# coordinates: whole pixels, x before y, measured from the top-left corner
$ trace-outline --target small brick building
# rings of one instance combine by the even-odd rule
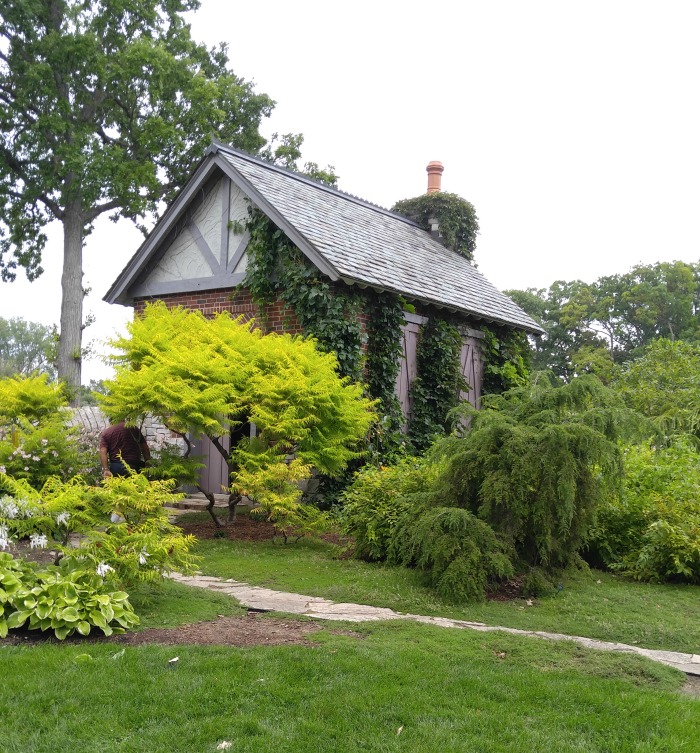
[[[249,236],[244,227],[251,203],[280,228],[320,272],[336,284],[399,293],[416,313],[406,313],[403,331],[403,355],[396,391],[406,415],[410,412],[409,387],[416,374],[416,345],[422,327],[434,311],[449,311],[461,321],[463,335],[462,366],[470,391],[465,397],[476,406],[480,399],[483,368],[480,327],[487,323],[503,325],[531,333],[540,333],[542,329],[509,298],[497,290],[468,260],[443,246],[435,235],[402,216],[226,146],[217,143],[211,147],[189,181],[106,294],[104,301],[132,306],[137,314],[149,301],[161,300],[170,306],[182,306],[211,315],[224,311],[264,321],[268,331],[302,332],[294,313],[281,300],[266,306],[261,313],[244,286]],[[203,485],[225,483],[226,471],[218,452],[209,453],[206,442],[198,449],[211,459]],[[439,190],[440,170],[431,162],[429,190]]]

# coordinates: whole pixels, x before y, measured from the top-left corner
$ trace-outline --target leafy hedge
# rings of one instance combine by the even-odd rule
[[[340,522],[346,534],[353,538],[354,553],[356,557],[371,561],[380,561],[386,559],[390,545],[395,535],[395,528],[404,515],[416,514],[425,507],[424,492],[432,486],[437,475],[438,467],[423,460],[409,457],[392,466],[367,466],[356,474],[354,482],[341,496],[342,507]]]
[[[691,439],[682,437],[666,448],[639,446],[628,448],[624,455],[625,473],[624,489],[621,495],[609,498],[599,509],[591,546],[595,553],[611,568],[631,575],[639,580],[652,581],[670,580],[700,583],[700,457]]]

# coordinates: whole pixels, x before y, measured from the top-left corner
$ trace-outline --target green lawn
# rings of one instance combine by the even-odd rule
[[[700,750],[700,701],[677,691],[684,679],[680,673],[637,657],[587,651],[579,647],[497,634],[481,634],[403,623],[351,626],[361,637],[334,634],[342,624],[312,636],[317,645],[244,649],[183,646],[128,646],[122,655],[116,645],[43,645],[0,648],[3,681],[0,685],[1,750],[5,753],[197,753],[216,750],[221,741],[231,741],[231,751],[291,753],[338,753],[362,751],[557,753],[675,752]],[[180,656],[175,666],[167,660]]]
[[[571,572],[562,578],[563,589],[554,597],[534,600],[532,607],[523,600],[457,606],[441,601],[425,584],[419,573],[405,569],[338,558],[339,549],[327,543],[303,539],[297,544],[262,542],[251,543],[215,539],[198,542],[197,553],[203,556],[201,569],[205,574],[226,577],[272,588],[325,597],[335,601],[352,602],[387,607],[403,612],[454,617],[510,627],[558,632],[639,645],[643,647],[700,653],[700,587],[644,584],[602,572]]]
[[[141,584],[130,591],[130,600],[141,622],[137,629],[154,628],[165,628],[214,619],[219,615],[236,615],[245,614],[245,609],[239,606],[235,600],[225,595],[201,589],[194,589],[169,580],[156,584]]]
[[[314,645],[252,648],[102,644],[98,643],[0,645],[0,752],[5,753],[185,753],[214,752],[223,740],[231,743],[230,751],[290,753],[423,752],[526,753],[610,753],[700,751],[700,699],[679,691],[685,679],[679,672],[635,656],[589,651],[573,644],[547,642],[503,634],[484,634],[399,622],[359,624],[334,623],[309,636]],[[410,571],[336,559],[333,547],[308,541],[295,545],[245,544],[216,540],[199,543],[205,570],[271,586],[426,613],[449,614],[498,622],[531,620],[528,626],[549,620],[557,631],[565,622],[586,616],[601,629],[607,619],[614,630],[620,629],[623,608],[639,611],[637,622],[658,633],[666,620],[668,640],[677,640],[686,609],[670,608],[698,590],[641,587],[609,576],[577,576],[566,581],[561,595],[533,606],[490,604],[458,609],[438,602]],[[170,626],[244,612],[230,597],[167,581],[159,586],[142,586],[132,591],[132,601],[146,628]],[[596,616],[594,606],[613,603],[608,618]],[[643,605],[664,599],[658,610]],[[670,615],[658,617],[663,605]],[[630,618],[630,630],[640,630]]]

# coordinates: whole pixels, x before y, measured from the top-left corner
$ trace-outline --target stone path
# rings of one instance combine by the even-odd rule
[[[485,632],[497,631],[549,640],[565,640],[574,642],[591,649],[637,654],[678,669],[688,675],[700,677],[700,655],[648,649],[630,645],[540,631],[532,631],[487,625],[483,623],[439,617],[407,614],[396,612],[390,609],[347,603],[336,603],[323,598],[271,590],[232,580],[226,580],[210,576],[186,576],[172,574],[173,579],[188,585],[224,593],[236,598],[243,606],[260,611],[274,611],[301,615],[322,620],[361,622],[402,619],[449,628],[468,629]]]

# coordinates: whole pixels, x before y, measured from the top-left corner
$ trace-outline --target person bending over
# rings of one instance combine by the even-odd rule
[[[150,451],[146,440],[138,427],[128,426],[123,421],[108,427],[102,432],[100,440],[100,458],[104,477],[117,476],[127,476],[130,472],[139,472],[150,459]]]

